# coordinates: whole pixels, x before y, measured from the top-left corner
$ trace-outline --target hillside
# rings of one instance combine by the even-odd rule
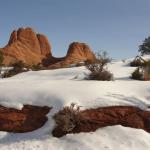
[[[4,106],[20,109],[26,104],[41,106],[48,106],[53,108],[48,115],[48,121],[42,128],[30,133],[15,134],[4,132],[0,132],[0,144],[1,150],[12,149],[25,149],[23,150],[32,149],[40,150],[53,149],[51,150],[60,149],[76,150],[83,149],[89,150],[98,149],[104,150],[108,149],[113,150],[126,150],[130,149],[135,150],[149,150],[150,144],[150,134],[140,129],[133,129],[128,127],[124,127],[119,125],[110,127],[101,128],[94,132],[89,133],[69,134],[59,139],[52,137],[51,132],[55,124],[52,118],[53,114],[65,106],[69,105],[73,102],[81,106],[82,110],[90,108],[95,108],[107,106],[136,106],[144,110],[149,111],[150,101],[150,81],[139,81],[130,79],[131,72],[136,68],[129,66],[130,59],[124,61],[113,61],[108,65],[108,69],[114,74],[114,81],[96,81],[84,80],[84,77],[90,72],[84,68],[86,67],[78,67],[59,69],[54,70],[32,71],[22,73],[10,78],[0,80],[0,104]]]

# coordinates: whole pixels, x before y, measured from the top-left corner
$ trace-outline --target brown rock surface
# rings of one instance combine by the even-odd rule
[[[50,67],[48,68],[56,68],[67,67],[71,64],[76,64],[80,62],[83,62],[88,60],[91,61],[95,60],[95,56],[90,47],[86,44],[84,43],[74,42],[70,44],[67,52],[66,56],[62,58],[54,58],[53,56],[53,59],[49,59],[46,65]]]
[[[68,50],[65,60],[66,61],[72,63],[78,63],[80,61],[92,60],[96,58],[95,57],[90,47],[86,44],[84,43],[74,42],[70,44]]]
[[[50,108],[45,106],[46,107],[33,106],[29,105],[25,105],[22,110],[17,110],[12,108],[8,108],[1,106],[0,107],[0,131],[15,132],[27,132],[35,130],[43,126],[47,120],[46,114],[50,111]]]
[[[3,64],[7,65],[5,66],[10,66],[15,63],[19,61],[23,61],[25,64],[29,65],[41,63],[46,67],[53,68],[67,67],[71,64],[75,64],[86,60],[92,60],[96,59],[92,51],[89,46],[84,43],[74,42],[69,46],[68,51],[66,56],[61,58],[57,58],[53,57],[51,51],[51,47],[48,41],[47,37],[41,34],[36,34],[33,29],[29,28],[21,28],[16,31],[16,29],[12,32],[8,43],[5,47],[0,49],[3,53],[4,55],[4,59]]]
[[[8,65],[10,65],[14,63],[15,62],[20,61],[20,60],[29,65],[41,63],[42,59],[46,57],[47,57],[47,55],[51,56],[51,48],[48,42],[48,40],[45,36],[38,34],[38,35],[30,28],[21,28],[16,31],[13,31],[10,37],[10,39],[7,45],[3,48],[0,50],[3,52],[4,56],[4,60],[3,64]]]
[[[41,34],[37,34],[37,37],[40,45],[41,53],[41,54],[46,56],[49,55],[51,59],[52,55],[50,52],[51,48],[51,47],[48,40],[46,36]]]
[[[127,127],[137,128],[142,129],[150,133],[150,111],[144,111],[138,108],[130,106],[111,106],[113,107],[108,107],[93,109],[85,110],[80,112],[80,121],[72,131],[73,132],[68,132],[70,133],[89,132],[94,131],[99,128],[109,126],[117,125],[121,125]],[[61,130],[63,129],[60,127],[56,127],[53,131],[53,135],[57,137],[60,137],[66,134],[68,134]]]

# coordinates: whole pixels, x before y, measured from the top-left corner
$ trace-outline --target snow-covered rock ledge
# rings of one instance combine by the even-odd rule
[[[100,128],[109,126],[120,125],[133,128],[142,129],[150,133],[150,111],[146,111],[142,110],[139,108],[131,106],[108,106],[110,107],[106,107],[94,109],[88,109],[81,111],[77,114],[79,116],[75,117],[78,120],[74,119],[71,122],[70,120],[70,124],[74,123],[76,125],[75,126],[71,131],[67,132],[65,132],[62,127],[68,125],[66,123],[67,119],[64,123],[66,125],[64,125],[61,123],[60,127],[58,124],[52,132],[53,136],[57,137],[61,137],[69,133],[91,132],[92,132]]]
[[[46,115],[50,110],[52,108],[50,108],[46,106],[42,107],[38,106],[24,105],[22,109],[20,110],[12,108],[8,108],[3,106],[0,106],[0,131],[15,132],[27,132],[35,130],[43,126],[48,119]]]
[[[99,128],[116,125],[120,125],[128,127],[137,128],[142,129],[150,133],[150,111],[145,111],[133,106],[110,106],[108,107],[99,108],[93,109],[88,109],[80,111],[80,119],[73,130],[69,132],[65,132],[62,130],[64,126],[56,126],[52,132],[53,136],[60,137],[68,133],[72,133],[89,132],[94,131]],[[46,115],[47,115],[51,108],[46,106],[40,106],[24,105],[22,109],[20,110],[12,108],[8,108],[0,105],[0,131],[14,132],[18,133],[27,132],[33,131],[41,127],[45,124],[48,119]]]

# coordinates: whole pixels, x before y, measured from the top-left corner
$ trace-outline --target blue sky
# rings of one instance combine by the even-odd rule
[[[1,16],[0,21],[0,47],[3,47],[8,41],[11,31],[20,27],[32,27],[36,32],[46,34],[52,46],[53,56],[63,56],[66,54],[69,44],[74,41],[78,41],[87,43],[91,48],[95,51],[102,49],[108,51],[110,56],[114,58],[123,58],[130,57],[134,56],[138,54],[138,46],[143,42],[144,38],[150,35],[150,0],[0,0],[0,12]]]

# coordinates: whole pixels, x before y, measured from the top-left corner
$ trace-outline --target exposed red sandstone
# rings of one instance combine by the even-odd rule
[[[64,60],[66,63],[71,63],[69,64],[73,63],[77,63],[81,61],[92,60],[96,59],[95,58],[95,57],[90,47],[86,44],[84,43],[74,42],[72,43],[71,43],[68,49],[67,55],[66,56]]]
[[[11,108],[7,108],[2,106],[0,106],[0,131],[15,132],[27,132],[35,130],[43,126],[47,120],[46,114],[50,111],[50,108],[45,106],[45,107],[34,106],[26,105],[25,105],[22,110],[19,110]]]
[[[95,58],[94,54],[92,52],[91,48],[86,44],[84,43],[74,42],[70,44],[68,50],[66,58],[67,59],[65,60],[70,59],[74,61],[79,59],[84,60],[88,60],[86,59],[93,60]]]
[[[95,60],[95,56],[91,49],[87,44],[78,42],[74,42],[70,44],[67,52],[66,56],[62,58],[56,58],[54,57],[50,59],[49,58],[46,64],[46,66],[49,66],[49,68],[56,68],[67,67],[71,64],[76,64],[82,62],[84,62],[88,60],[88,61],[92,61]]]
[[[34,30],[30,28],[21,28],[16,31],[16,29],[12,32],[8,43],[5,47],[0,49],[3,53],[4,57],[3,65],[10,66],[15,63],[19,61],[23,61],[25,64],[29,65],[42,63],[44,67],[53,68],[67,67],[71,64],[76,63],[87,60],[92,60],[96,59],[92,51],[88,45],[84,43],[74,42],[70,45],[66,56],[61,58],[56,58],[52,56],[51,50],[51,46],[46,36],[41,34],[36,34]]]
[[[14,63],[19,61],[23,61],[25,64],[29,65],[41,63],[42,59],[46,58],[48,54],[50,57],[51,55],[51,47],[46,37],[40,34],[36,34],[33,29],[29,28],[21,28],[16,31],[13,31],[10,37],[10,39],[8,43],[5,47],[0,49],[3,53],[4,55],[4,59],[3,64],[8,65],[10,65]]]
[[[40,45],[41,53],[41,54],[46,56],[49,55],[51,59],[52,55],[50,52],[51,48],[51,47],[48,40],[46,36],[41,34],[37,34],[37,37]]]
[[[70,133],[88,132],[95,131],[96,129],[108,126],[118,125],[122,125],[122,126],[135,128],[142,129],[150,133],[150,111],[145,111],[140,109],[136,107],[128,106],[114,106],[110,107],[106,107],[102,108],[92,109],[85,110],[80,112],[80,120],[76,126]],[[15,132],[27,132],[35,130],[43,126],[47,120],[46,114],[50,111],[51,108],[44,106],[46,107],[44,107],[25,105],[22,110],[17,110],[12,108],[8,108],[1,106],[0,107],[0,131]],[[62,129],[62,127],[57,127],[53,130],[52,134],[57,137],[60,137],[66,134]]]
[[[70,132],[68,133],[70,133],[89,132],[94,131],[99,128],[109,126],[118,125],[122,125],[122,126],[135,128],[142,129],[148,132],[150,132],[150,111],[144,111],[138,108],[130,106],[111,106],[113,107],[108,107],[93,109],[85,110],[80,112],[80,121],[77,122],[79,122],[74,129]],[[60,137],[66,134],[62,129],[61,127],[56,127],[52,132],[54,136],[59,137]]]

